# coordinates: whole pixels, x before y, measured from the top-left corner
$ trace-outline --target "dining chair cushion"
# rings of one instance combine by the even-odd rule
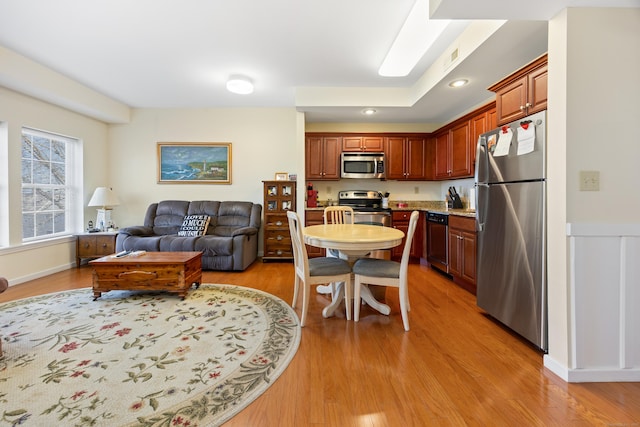
[[[397,262],[389,260],[368,258],[361,258],[353,265],[353,273],[367,276],[391,278],[399,278],[401,264]]]
[[[326,257],[310,258],[309,260],[309,276],[330,276],[349,273],[351,272],[351,268],[347,261],[337,258]]]

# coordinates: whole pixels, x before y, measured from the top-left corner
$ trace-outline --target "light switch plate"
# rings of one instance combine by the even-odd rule
[[[579,173],[580,187],[580,191],[599,191],[599,186],[600,182],[599,171],[580,171]]]

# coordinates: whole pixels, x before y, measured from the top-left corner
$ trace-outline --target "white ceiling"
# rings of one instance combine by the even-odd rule
[[[408,76],[399,78],[381,77],[377,71],[415,0],[134,0],[0,0],[0,45],[52,69],[131,107],[171,108],[242,107],[295,107],[306,112],[307,121],[359,122],[364,121],[441,123],[492,97],[486,88],[504,76],[547,50],[547,20],[566,6],[640,7],[640,0],[439,0],[431,0],[432,17],[460,19],[514,19],[502,27],[476,51],[447,72],[442,71],[437,81],[425,91],[420,83],[435,59],[445,52],[468,22],[462,20],[439,41]],[[254,80],[256,89],[252,95],[232,95],[225,90],[225,80],[231,74],[245,74]],[[377,98],[375,90],[404,94],[404,101],[393,105],[382,97]],[[463,89],[451,90],[446,84],[458,76],[470,79],[472,83]],[[363,107],[375,107],[380,113],[366,120],[361,114]],[[368,96],[350,96],[363,88],[373,92]]]

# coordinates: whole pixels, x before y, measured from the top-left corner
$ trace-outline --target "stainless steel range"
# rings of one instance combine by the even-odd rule
[[[358,190],[350,190],[346,191],[340,191],[338,195],[338,201],[339,205],[352,207],[354,211],[354,222],[386,226],[391,226],[391,209],[387,208],[382,208],[382,194],[376,191]]]

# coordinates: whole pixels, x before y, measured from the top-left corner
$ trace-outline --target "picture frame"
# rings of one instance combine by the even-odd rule
[[[277,172],[275,175],[275,180],[278,181],[284,181],[288,180],[288,173],[286,172]]]
[[[231,184],[232,158],[232,144],[227,142],[221,143],[215,142],[157,142],[158,177],[157,182],[161,184],[167,183],[176,184]]]

